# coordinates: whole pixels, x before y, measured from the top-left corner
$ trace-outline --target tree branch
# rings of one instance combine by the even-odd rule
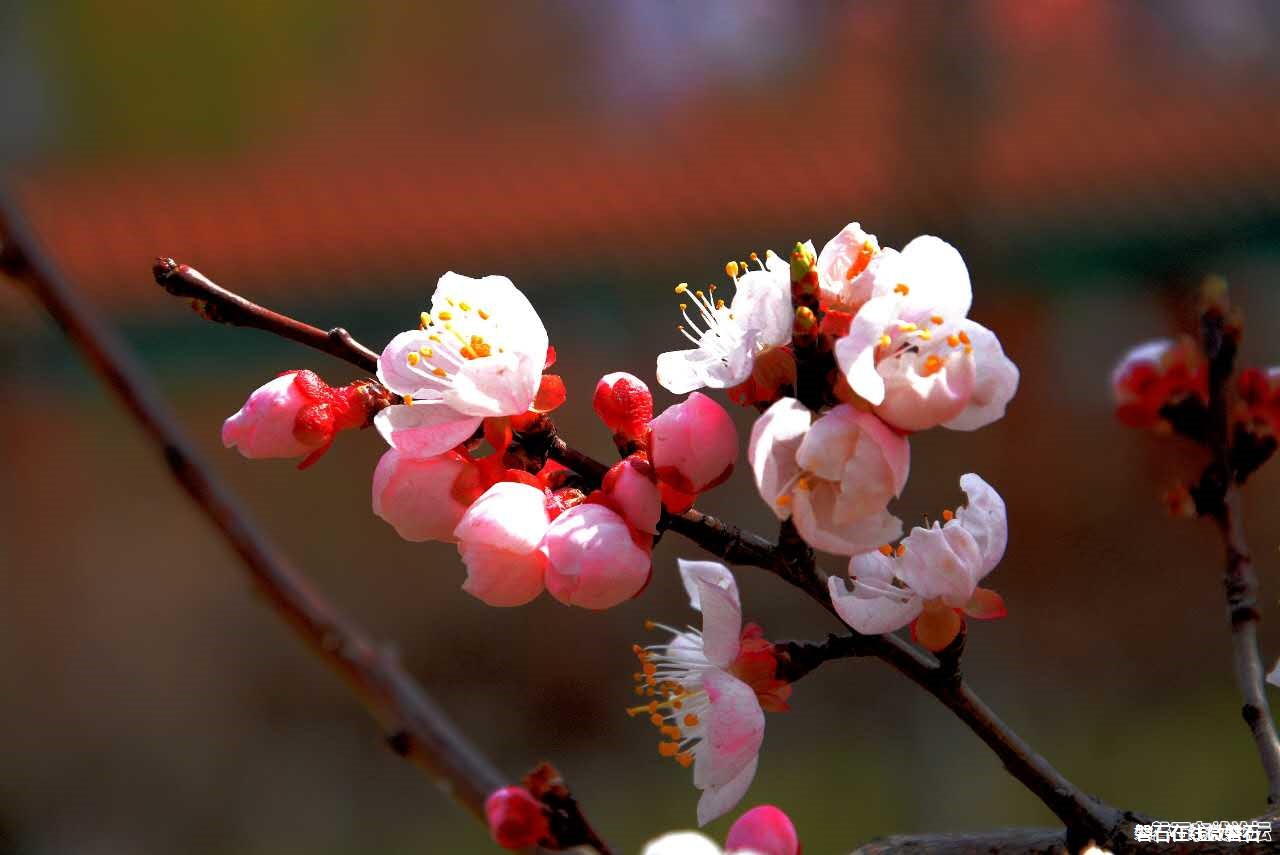
[[[1226,549],[1224,577],[1228,616],[1231,624],[1234,671],[1243,701],[1241,712],[1253,738],[1268,785],[1267,804],[1273,808],[1280,804],[1280,743],[1266,694],[1265,673],[1258,646],[1257,631],[1260,615],[1257,606],[1258,581],[1244,534],[1240,492],[1237,482],[1244,479],[1233,469],[1230,386],[1240,335],[1239,325],[1229,316],[1225,294],[1207,286],[1206,303],[1200,318],[1201,345],[1208,364],[1209,396],[1206,442],[1214,456],[1193,493],[1198,510],[1214,519]]]
[[[1105,840],[1118,834],[1124,820],[1122,813],[1081,792],[1011,730],[966,684],[953,661],[944,666],[895,635],[857,636],[850,644],[892,666],[938,699],[983,740],[1001,760],[1007,770],[1055,813],[1067,826],[1074,841]],[[188,266],[165,259],[155,266],[156,279],[171,293],[195,299],[198,313],[217,322],[250,327],[280,335],[347,361],[366,371],[376,366],[376,355],[342,331],[326,332],[264,308],[218,286]],[[784,526],[782,547],[694,509],[679,515],[664,514],[660,527],[681,534],[714,555],[730,563],[766,569],[801,589],[834,617],[835,613],[824,581],[815,569],[811,549],[790,542]],[[609,467],[568,446],[559,436],[551,435],[546,445],[549,456],[576,472],[592,487],[598,485]]]
[[[126,345],[40,252],[11,206],[0,199],[0,270],[27,286],[162,453],[175,479],[238,555],[258,591],[313,652],[345,680],[383,730],[391,750],[415,762],[448,793],[483,824],[485,798],[508,781],[458,729],[418,683],[403,669],[392,649],[374,640],[365,629],[342,613],[275,549],[190,445],[178,423]],[[190,269],[175,265],[165,279],[183,284],[173,291],[203,301],[202,314],[215,320],[269,330],[369,368],[377,358],[339,329],[326,333],[269,311],[222,290]]]

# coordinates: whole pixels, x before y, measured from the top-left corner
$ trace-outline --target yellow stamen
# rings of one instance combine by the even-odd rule
[[[457,307],[464,312],[469,312],[471,308],[470,305],[465,302],[460,302]]]
[[[674,288],[674,293],[679,294],[683,294],[689,292],[689,287],[687,283],[680,283]]]
[[[477,313],[479,317],[483,320],[488,320],[490,316],[485,310],[479,309]]]
[[[948,345],[954,348],[959,345],[959,338],[953,334],[948,336],[946,340]]]
[[[909,294],[909,286],[904,283],[899,283],[894,287],[894,292],[905,296],[905,295]]]
[[[438,314],[439,319],[445,321],[450,321],[452,318],[452,314],[448,311],[440,311]]]
[[[420,329],[424,329],[432,324],[432,320],[426,311],[420,313]]]
[[[406,357],[408,365],[415,366],[419,363],[421,358],[418,352],[409,352]]]
[[[954,512],[948,509],[944,509],[942,513],[942,517],[944,522],[948,522],[952,521],[955,517]]]
[[[897,547],[895,552],[897,557],[901,558],[905,554],[906,550],[905,544],[900,543]]]
[[[656,727],[661,727],[665,720],[661,714],[655,713],[650,716],[650,722]]]
[[[739,264],[735,261],[728,261],[725,266],[725,272],[731,279],[735,279],[737,277],[739,269]]]
[[[940,325],[944,322],[944,318],[939,315],[932,315],[931,318],[932,323],[936,325]]]
[[[413,403],[413,399],[412,395],[404,395],[403,398],[404,404],[411,406]]]
[[[958,333],[958,337],[960,341],[967,345],[971,343],[970,339],[966,332],[962,330]]]
[[[887,348],[891,345],[892,339],[887,334],[881,336],[877,343],[879,347]]]
[[[679,744],[674,742],[661,742],[658,746],[658,753],[664,757],[675,757],[679,751]]]
[[[899,331],[908,333],[911,332],[915,332],[918,328],[916,324],[908,322],[899,322],[898,327]]]
[[[776,505],[783,507],[790,505],[792,501],[792,497],[788,495],[780,495],[776,500]]]
[[[917,334],[919,338],[925,341],[928,341],[932,339],[933,335],[932,331],[925,329],[921,329]]]
[[[882,545],[878,548],[880,553],[888,558],[894,554],[894,549],[891,545],[886,543]]]
[[[435,367],[431,373],[437,377],[443,378],[447,376],[446,371],[440,367]]]
[[[694,727],[698,725],[699,719],[697,715],[693,713],[689,713],[684,716],[683,721],[686,727]]]
[[[693,755],[689,752],[682,752],[675,755],[675,759],[683,768],[688,768],[693,764],[694,760]]]

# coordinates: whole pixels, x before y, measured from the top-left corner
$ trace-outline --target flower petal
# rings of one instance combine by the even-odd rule
[[[757,771],[758,757],[753,757],[750,761],[736,776],[720,786],[705,788],[697,807],[698,825],[702,826],[722,816],[738,804],[745,795],[751,784]]]
[[[787,519],[791,513],[789,502],[778,503],[781,497],[789,494],[801,470],[797,462],[797,452],[811,424],[811,414],[807,407],[792,398],[783,398],[776,402],[757,419],[753,425],[748,446],[748,458],[760,495],[779,519]]]
[[[973,537],[979,548],[981,560],[975,583],[992,571],[1002,558],[1006,548],[1008,539],[1007,512],[1005,502],[995,489],[977,474],[967,473],[960,478],[960,485],[967,497],[967,504],[956,511],[956,518],[953,524],[959,524]]]
[[[853,392],[874,405],[878,405],[884,400],[885,390],[884,380],[876,370],[875,349],[886,327],[896,316],[900,301],[896,294],[870,298],[858,311],[851,322],[848,334],[836,341],[834,351],[838,364]]]
[[[706,672],[702,681],[711,705],[705,715],[704,741],[695,749],[694,782],[698,788],[721,787],[730,782],[747,766],[755,760],[763,740],[764,714],[754,691],[749,685],[724,671],[713,669]]]
[[[756,269],[743,274],[736,282],[736,291],[731,304],[731,312],[735,322],[742,328],[756,333],[753,350],[766,346],[780,346],[790,342],[794,319],[789,272]]]
[[[918,616],[922,609],[922,600],[903,590],[901,596],[864,596],[849,588],[845,580],[833,575],[828,581],[832,603],[841,619],[856,631],[864,634],[873,635],[891,632],[905,626]]]
[[[482,418],[461,414],[445,404],[433,401],[411,405],[392,405],[378,412],[374,419],[375,427],[390,446],[410,456],[421,458],[433,457],[452,449],[469,438],[481,426]]]
[[[839,491],[828,483],[819,481],[809,489],[797,489],[793,495],[793,520],[802,538],[815,549],[839,555],[851,555],[871,550],[900,536],[902,531],[901,521],[885,509],[859,519],[843,520],[838,517],[838,505]]]
[[[944,427],[954,430],[975,430],[998,420],[1004,416],[1008,403],[1016,392],[1020,377],[1019,369],[1004,353],[999,341],[993,332],[975,322],[966,320],[961,326],[970,338],[975,364],[975,382],[966,407],[957,417],[943,423]]]
[[[697,832],[689,831],[667,833],[648,842],[640,855],[723,855],[720,847],[709,838]]]
[[[385,347],[378,358],[377,377],[386,388],[399,395],[409,395],[424,401],[440,399],[442,386],[438,381],[425,379],[424,372],[409,363],[410,354],[420,353],[422,348],[430,348],[434,343],[430,338],[432,331],[415,329],[397,334]]]
[[[739,654],[742,625],[742,611],[736,582],[728,568],[716,562],[679,560],[681,576],[693,606],[703,613],[702,637],[705,656],[710,663],[721,668],[727,668]]]
[[[903,282],[911,288],[905,300],[909,311],[924,315],[937,314],[949,319],[966,317],[972,303],[972,290],[968,270],[959,252],[949,243],[931,235],[923,235],[909,242],[900,253],[904,267]]]

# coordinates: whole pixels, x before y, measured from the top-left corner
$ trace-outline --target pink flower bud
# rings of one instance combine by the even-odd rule
[[[1192,394],[1207,402],[1208,376],[1204,359],[1194,341],[1185,337],[1176,340],[1162,339],[1145,342],[1130,349],[1112,371],[1111,384],[1116,403],[1116,417],[1127,426],[1139,428],[1153,427],[1162,420],[1161,411],[1166,404],[1174,403]]]
[[[632,441],[643,440],[653,415],[653,403],[652,396],[646,384],[635,376],[624,372],[616,372],[604,376],[598,383],[593,397],[593,407],[597,415],[610,430]]]
[[[396,449],[389,449],[380,460],[373,475],[372,504],[374,513],[392,525],[403,539],[416,542],[432,540],[455,542],[454,532],[470,504],[480,493],[479,471],[471,460],[452,452],[432,458],[420,459],[409,456]]]
[[[628,524],[640,531],[655,535],[661,512],[661,497],[652,465],[643,454],[633,454],[613,466],[605,476],[602,487],[606,495]]]
[[[319,380],[312,372],[292,371],[279,376],[255,390],[240,410],[225,421],[222,430],[222,441],[227,448],[236,447],[246,458],[286,458],[304,456],[331,440],[333,415],[329,410],[329,402],[311,393],[312,387],[296,380],[301,374]],[[306,418],[299,420],[306,410]],[[319,381],[324,390],[329,388]]]
[[[546,585],[553,597],[566,604],[593,609],[606,609],[635,596],[647,583],[651,569],[651,551],[638,545],[626,521],[612,510],[600,504],[582,504],[569,509],[551,522],[540,550],[547,557]]]
[[[491,487],[471,505],[453,533],[468,574],[462,589],[489,605],[502,607],[522,605],[532,600],[542,591],[546,560],[538,548],[549,526],[545,492],[528,484],[516,482],[500,482]]]
[[[712,399],[695,391],[682,403],[671,406],[651,422],[650,455],[659,479],[684,493],[698,493],[722,483],[731,473],[738,451],[738,433],[726,410]]]
[[[731,827],[726,840],[725,850],[727,855],[736,852],[751,852],[760,855],[799,855],[800,846],[796,830],[788,816],[780,809],[772,805],[760,805],[744,813]]]
[[[485,803],[485,815],[492,838],[500,847],[513,850],[535,846],[550,834],[549,822],[543,807],[524,787],[506,786],[490,794]]]

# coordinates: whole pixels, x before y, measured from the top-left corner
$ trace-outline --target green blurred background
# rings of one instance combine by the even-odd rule
[[[1231,675],[1217,540],[1208,526],[1165,518],[1160,489],[1198,470],[1196,449],[1123,430],[1111,417],[1106,375],[1128,345],[1188,323],[1192,288],[1207,272],[1225,275],[1249,314],[1247,360],[1279,363],[1280,266],[1280,7],[1265,0],[1158,2],[577,2],[436,4],[300,2],[185,4],[83,0],[0,4],[0,160],[46,246],[142,353],[193,435],[282,546],[331,595],[400,649],[407,664],[513,779],[544,757],[558,763],[604,835],[628,853],[659,831],[693,825],[696,795],[687,772],[657,757],[650,728],[623,715],[643,620],[690,621],[673,563],[697,553],[670,537],[656,550],[654,582],[639,600],[598,615],[545,599],[518,610],[491,610],[459,591],[463,571],[451,547],[406,544],[369,511],[369,477],[383,444],[373,432],[346,436],[315,469],[243,459],[219,445],[218,427],[256,385],[286,368],[313,367],[334,384],[355,377],[347,365],[255,333],[206,325],[150,282],[151,257],[173,254],[229,286],[323,326],[343,324],[374,348],[414,322],[442,271],[509,274],[536,302],[559,352],[571,399],[556,416],[572,442],[604,459],[613,450],[589,411],[590,388],[604,370],[629,370],[651,381],[655,353],[679,346],[672,283],[716,279],[725,259],[811,237],[819,245],[854,218],[893,246],[930,231],[960,247],[975,279],[974,318],[996,330],[1024,375],[1007,419],[975,434],[930,433],[913,440],[913,477],[897,510],[908,522],[957,504],[959,474],[980,471],[1010,504],[1010,551],[989,582],[1007,598],[1009,618],[973,629],[965,664],[975,689],[1074,782],[1114,803],[1171,819],[1245,818],[1262,810],[1264,787]],[[255,598],[234,559],[170,481],[163,464],[24,294],[0,287],[0,677],[0,853],[334,853],[491,852],[485,832],[385,748],[358,706]],[[796,685],[792,713],[769,716],[759,775],[743,806],[773,801],[795,818],[809,855],[841,852],[874,835],[1052,822],[1052,818],[944,708],[876,662],[838,662]],[[745,610],[774,638],[822,636],[836,627],[824,613],[769,575],[742,571]],[[1277,615],[1280,472],[1268,468],[1246,490],[1267,616]],[[743,472],[704,499],[705,508],[767,531],[772,523]],[[1261,636],[1268,661],[1280,653],[1280,628],[1268,620]]]

